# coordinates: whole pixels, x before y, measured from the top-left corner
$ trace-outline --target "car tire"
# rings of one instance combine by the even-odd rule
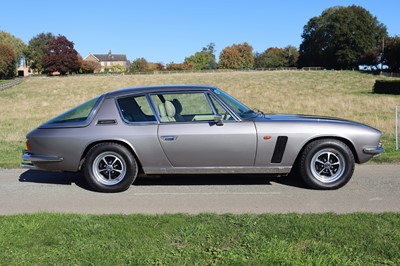
[[[121,145],[116,143],[100,143],[91,148],[87,154],[83,166],[83,173],[89,185],[96,191],[109,193],[126,191],[130,187],[136,178],[138,173],[138,166],[135,158],[133,155],[128,149]]]
[[[355,160],[352,152],[348,146],[341,141],[334,139],[320,139],[307,144],[301,156],[299,171],[302,178],[311,188],[327,190],[332,189],[337,189],[345,185],[351,178],[353,174],[355,165]]]

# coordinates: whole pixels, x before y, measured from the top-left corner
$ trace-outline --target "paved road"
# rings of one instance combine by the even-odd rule
[[[18,170],[0,170],[0,215],[7,214],[47,212],[90,213],[96,214],[103,213],[149,213],[153,214],[172,213],[189,213],[194,214],[202,212],[223,213],[286,213],[290,212],[311,213],[329,212],[344,213],[359,211],[372,212],[400,211],[400,165],[357,165],[355,173],[352,179],[344,188],[334,191],[319,191],[308,189],[294,177],[289,178],[267,177],[254,175],[250,176],[234,175],[212,176],[170,176],[140,177],[135,184],[126,192],[114,194],[97,193],[89,190],[79,174]]]

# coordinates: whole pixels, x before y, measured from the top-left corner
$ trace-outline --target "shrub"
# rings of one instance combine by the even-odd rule
[[[376,80],[375,84],[374,85],[373,92],[379,94],[387,94],[400,95],[400,80]]]

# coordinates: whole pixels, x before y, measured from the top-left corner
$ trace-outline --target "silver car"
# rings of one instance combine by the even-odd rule
[[[296,169],[307,184],[315,189],[336,189],[345,185],[352,177],[355,163],[364,163],[383,152],[380,142],[381,132],[369,126],[354,122],[335,118],[300,115],[287,115],[265,114],[256,109],[252,110],[217,87],[192,85],[173,85],[166,86],[141,87],[119,90],[104,94],[81,105],[47,122],[35,129],[27,135],[27,148],[22,157],[23,161],[22,166],[31,169],[41,169],[51,171],[82,171],[90,186],[97,191],[108,192],[119,192],[128,189],[139,173],[150,174],[200,174],[259,173],[285,175]]]

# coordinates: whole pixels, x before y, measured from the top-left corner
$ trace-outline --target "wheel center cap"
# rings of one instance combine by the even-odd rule
[[[331,163],[327,162],[324,164],[324,169],[330,169],[331,167]]]
[[[113,171],[113,166],[111,165],[107,165],[106,170],[109,172]]]

